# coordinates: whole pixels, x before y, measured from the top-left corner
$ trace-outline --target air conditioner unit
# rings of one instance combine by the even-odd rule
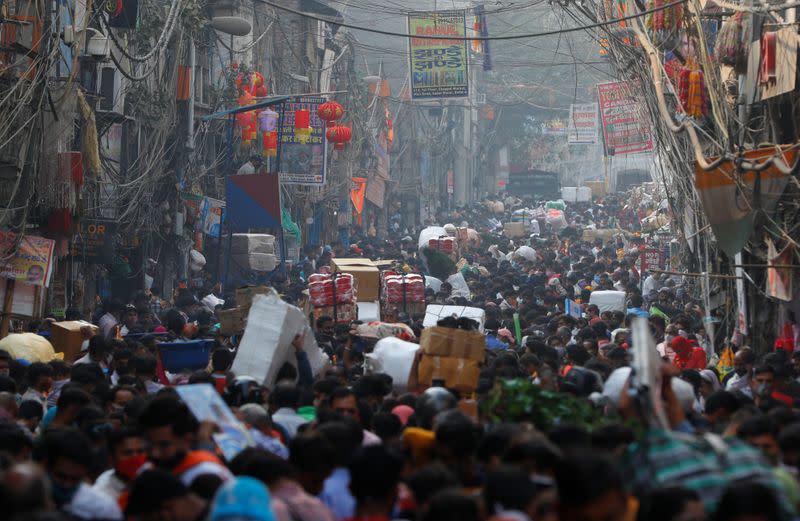
[[[98,107],[98,111],[111,112],[124,115],[125,87],[125,79],[115,65],[106,65],[104,64],[99,66],[98,82],[99,86],[97,93],[99,97]]]

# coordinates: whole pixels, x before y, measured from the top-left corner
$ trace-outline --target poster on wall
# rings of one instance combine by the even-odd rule
[[[224,213],[225,205],[225,201],[207,197],[204,196],[200,204],[199,213],[200,228],[203,233],[212,237],[220,237],[220,231]]]
[[[326,181],[326,159],[327,155],[325,134],[326,130],[325,122],[320,119],[317,113],[318,106],[326,101],[321,97],[299,97],[290,102],[283,103],[281,107],[282,115],[282,124],[279,130],[280,150],[280,162],[279,166],[280,182],[286,184],[312,186],[324,186]],[[301,143],[295,136],[294,117],[297,110],[310,110],[310,123],[312,130],[310,138],[306,143]]]
[[[415,12],[408,14],[408,31],[412,36],[409,40],[409,60],[411,93],[412,99],[430,99],[467,97],[469,92],[467,40],[442,39],[435,36],[456,37],[466,36],[466,18],[464,10],[450,11]]]
[[[599,109],[606,155],[611,156],[649,152],[653,150],[653,140],[650,126],[643,116],[636,94],[638,87],[638,82],[612,82],[598,84]]]
[[[589,103],[587,104],[571,104],[569,117],[567,126],[568,144],[594,144],[597,140],[597,121],[598,103]]]
[[[18,244],[18,235],[10,231],[0,231],[0,255],[3,259],[0,263],[0,277],[12,279],[30,284],[48,287],[53,267],[53,257],[55,242],[45,238],[27,235],[21,237]]]

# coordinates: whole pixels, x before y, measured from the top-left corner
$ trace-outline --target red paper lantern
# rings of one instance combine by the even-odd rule
[[[343,116],[344,110],[342,106],[336,101],[327,101],[319,106],[317,113],[320,119],[326,122],[328,127],[334,126],[335,121]]]
[[[266,157],[275,157],[277,154],[277,132],[273,131],[274,132],[263,132],[263,155]]]
[[[326,138],[335,144],[334,148],[337,150],[343,150],[346,143],[350,142],[352,138],[352,133],[351,128],[343,125],[336,125],[328,129],[326,133]]]
[[[310,111],[305,109],[300,109],[295,112],[295,128],[294,132],[296,140],[301,143],[305,143],[309,141],[311,135],[312,129],[310,125]]]

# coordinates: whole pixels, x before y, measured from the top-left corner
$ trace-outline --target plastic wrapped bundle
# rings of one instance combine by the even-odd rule
[[[345,273],[337,273],[335,274],[314,274],[309,277],[309,292],[312,306],[317,307],[333,306],[335,304],[348,304],[356,302],[356,294],[352,275]]]
[[[451,254],[456,252],[456,246],[457,242],[455,237],[445,236],[446,237],[430,238],[428,244],[429,248],[447,254]]]
[[[392,272],[386,272],[383,281],[382,296],[385,301],[392,304],[419,302],[424,301],[425,295],[425,281],[423,277],[417,274],[403,275]]]

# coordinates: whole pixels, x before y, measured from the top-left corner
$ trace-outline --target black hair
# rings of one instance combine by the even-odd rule
[[[212,367],[214,371],[224,371],[228,370],[233,362],[234,356],[228,348],[218,348],[212,352],[211,359]]]
[[[289,462],[297,469],[301,471],[313,473],[326,473],[331,471],[334,467],[333,463],[339,456],[335,447],[328,439],[320,433],[312,432],[300,434],[292,439],[289,444]]]
[[[758,436],[769,435],[777,438],[778,432],[778,427],[774,421],[769,416],[763,415],[755,415],[744,420],[739,426],[737,430],[737,436],[742,439]]]
[[[774,367],[766,364],[762,364],[755,367],[753,371],[753,375],[758,375],[768,373],[775,375],[776,372]]]
[[[684,510],[689,502],[698,502],[701,500],[699,494],[694,490],[678,486],[655,489],[651,492],[644,499],[637,515],[637,519],[641,521],[671,521],[677,518]]]
[[[30,450],[33,446],[33,442],[30,436],[26,434],[22,427],[14,423],[8,422],[0,422],[0,451],[4,452],[15,457],[20,455],[26,449]],[[40,412],[41,414],[41,405]]]
[[[349,457],[361,446],[363,439],[363,430],[355,419],[348,417],[339,417],[334,421],[327,421],[318,425],[316,430],[326,438],[336,449],[336,457],[332,460],[336,467],[341,467],[346,466],[349,461]]]
[[[170,426],[176,436],[183,436],[190,433],[196,433],[198,426],[198,422],[185,404],[176,397],[172,395],[160,395],[148,403],[138,418],[138,425],[144,431],[161,427]]]
[[[502,458],[503,463],[521,468],[528,472],[533,473],[547,474],[552,472],[556,468],[563,457],[560,449],[546,438],[539,437],[535,437],[516,442],[511,444],[505,453]]]
[[[57,401],[57,406],[59,411],[63,411],[73,406],[77,406],[78,408],[82,408],[92,403],[92,396],[80,387],[80,386],[72,384],[74,385],[65,385],[61,391]]]
[[[383,445],[375,445],[360,448],[354,455],[349,466],[351,478],[350,489],[358,505],[368,501],[384,501],[396,494],[398,484],[403,465],[403,460]]]
[[[41,403],[37,401],[33,400],[27,400],[20,403],[17,417],[24,420],[37,418],[42,419],[44,412]]]
[[[256,448],[246,448],[234,457],[230,464],[230,469],[236,476],[249,476],[260,480],[264,485],[268,486],[284,478],[290,478],[293,474],[293,470],[291,464],[282,458],[265,450]]]
[[[527,473],[518,467],[502,466],[490,472],[487,477],[483,494],[487,508],[491,514],[501,514],[500,510],[515,510],[525,512],[537,493],[537,485],[532,481]]]
[[[474,456],[480,442],[482,430],[472,419],[463,412],[457,409],[440,412],[437,418],[437,424],[435,433],[437,443],[447,447],[455,459],[463,460]]]
[[[418,506],[427,502],[437,493],[442,490],[459,486],[460,484],[457,476],[449,469],[444,465],[440,463],[432,463],[421,468],[415,471],[406,479],[405,483],[412,492]]]
[[[767,521],[780,521],[784,518],[777,495],[774,491],[764,484],[750,481],[746,482],[734,483],[726,488],[718,504],[717,511],[711,520],[716,521],[727,521],[749,517],[763,519]]]
[[[399,417],[389,412],[377,412],[372,419],[372,431],[384,441],[392,440],[401,436],[403,431],[403,426]]]
[[[92,451],[90,441],[83,433],[76,429],[70,428],[56,429],[48,430],[40,440],[34,449],[34,460],[46,465],[51,465],[61,458],[65,459],[71,462],[88,468],[90,464],[89,458]]]
[[[276,385],[269,399],[275,409],[286,408],[290,408],[294,409],[298,407],[301,397],[301,392],[294,383],[283,382]]]
[[[155,375],[157,368],[157,360],[153,355],[145,354],[141,354],[134,357],[133,360],[134,370],[137,376],[145,375],[143,376]]]
[[[706,414],[713,414],[720,410],[724,410],[732,414],[741,408],[741,404],[733,393],[726,391],[718,391],[711,394],[705,401],[705,410]]]
[[[612,423],[600,427],[592,431],[591,436],[591,443],[592,447],[605,451],[611,452],[623,445],[629,445],[635,441],[635,433],[631,428],[621,423]]]
[[[475,499],[454,488],[455,489],[443,490],[436,494],[430,501],[428,509],[421,518],[421,521],[478,521],[481,519],[479,506]]]
[[[106,441],[109,453],[113,454],[117,447],[121,445],[126,440],[132,438],[141,438],[142,436],[141,432],[136,429],[130,428],[120,428],[122,429],[112,430],[106,434]]]
[[[621,474],[616,465],[609,458],[593,453],[573,454],[564,459],[555,470],[555,476],[559,493],[559,502],[571,508],[578,508],[586,506],[598,499],[610,493],[619,493],[621,501],[624,501],[624,486]]]
[[[93,355],[100,355],[104,353],[109,353],[112,349],[110,344],[103,336],[99,335],[95,335],[89,339],[88,348],[88,352]]]
[[[96,385],[105,381],[105,376],[102,369],[98,363],[88,363],[86,364],[77,364],[72,366],[70,374],[70,381],[82,385]]]
[[[37,362],[31,364],[28,368],[27,374],[29,385],[35,386],[40,378],[45,377],[52,377],[54,372],[52,368],[48,363]]]

